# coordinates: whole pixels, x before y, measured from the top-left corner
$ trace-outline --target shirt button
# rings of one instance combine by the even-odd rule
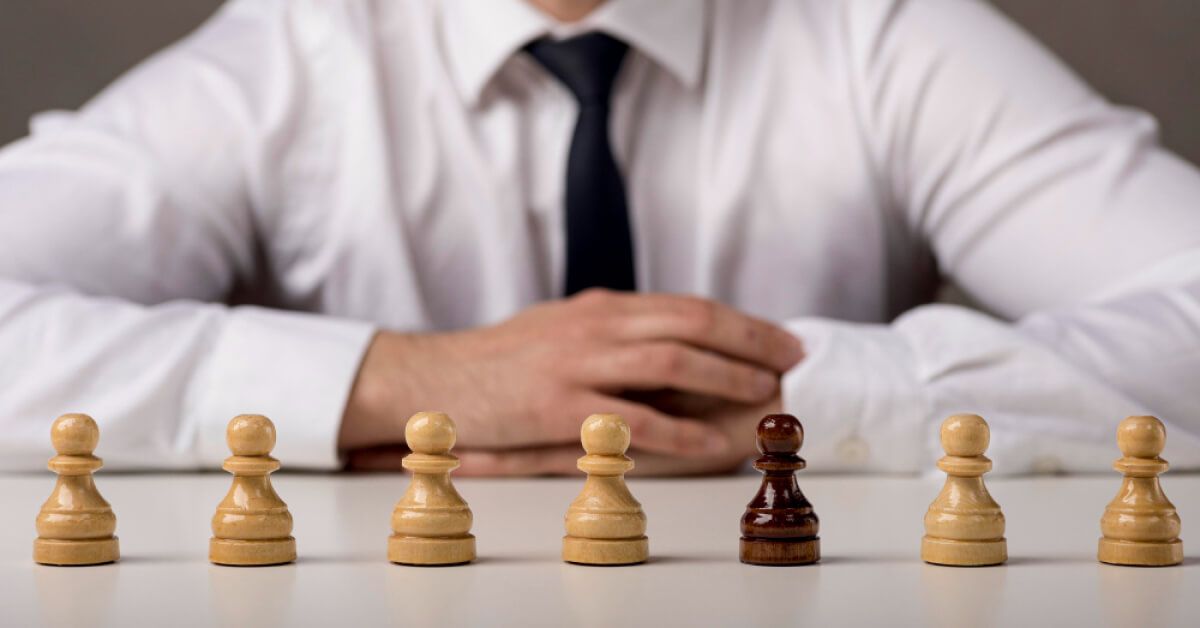
[[[1039,456],[1033,460],[1032,465],[1033,472],[1039,474],[1058,474],[1062,472],[1062,460],[1056,456],[1047,454]]]
[[[835,448],[835,453],[842,462],[849,464],[862,464],[866,462],[869,455],[869,448],[866,442],[861,438],[853,434],[841,441]]]

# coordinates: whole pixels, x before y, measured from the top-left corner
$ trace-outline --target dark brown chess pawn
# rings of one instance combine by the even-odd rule
[[[800,565],[816,563],[820,558],[818,530],[819,520],[812,507],[797,485],[794,472],[805,468],[806,462],[797,455],[803,443],[803,428],[795,417],[785,414],[772,414],[762,419],[757,428],[757,447],[762,456],[754,462],[754,467],[764,474],[760,490],[748,505],[741,522],[740,560],[745,563],[761,565]]]

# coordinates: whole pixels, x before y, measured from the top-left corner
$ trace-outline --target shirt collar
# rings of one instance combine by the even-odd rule
[[[689,88],[696,86],[702,73],[707,3],[694,0],[609,0],[580,23],[563,25],[522,0],[442,0],[441,26],[453,77],[461,94],[472,105],[477,104],[486,86],[507,60],[529,42],[541,36],[565,37],[588,31],[602,31],[619,38],[663,67]]]

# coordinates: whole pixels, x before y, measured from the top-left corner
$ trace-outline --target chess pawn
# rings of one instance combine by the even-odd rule
[[[772,414],[763,418],[758,425],[756,434],[757,448],[762,455],[753,464],[763,475],[761,487],[746,509],[741,521],[740,560],[745,563],[761,565],[800,565],[816,563],[820,558],[818,531],[819,521],[811,505],[802,493],[796,481],[795,471],[806,468],[806,461],[797,454],[803,443],[803,427],[795,417],[785,414]]]
[[[37,538],[34,543],[34,561],[49,565],[91,565],[109,563],[119,560],[119,544],[115,532],[116,518],[109,504],[100,494],[94,483],[93,473],[102,466],[102,460],[92,455],[99,441],[99,428],[90,416],[83,414],[66,414],[55,420],[51,429],[52,444],[57,453],[48,463],[48,468],[59,475],[51,495],[42,506],[36,521]]]
[[[582,425],[581,439],[586,455],[578,459],[577,467],[588,476],[579,495],[570,505],[565,516],[566,535],[563,539],[562,557],[565,562],[598,565],[619,565],[640,563],[647,560],[649,547],[646,535],[646,517],[640,504],[630,492],[623,476],[634,467],[634,462],[625,455],[631,440],[630,430],[622,418],[615,414],[597,414],[589,417]]]
[[[213,537],[210,541],[209,560],[215,564],[241,566],[260,566],[290,563],[296,560],[296,543],[292,536],[293,520],[287,506],[274,490],[269,475],[280,468],[280,462],[269,455],[275,446],[276,434],[274,425],[267,417],[259,415],[239,415],[229,422],[226,433],[227,443],[233,455],[224,460],[223,468],[233,474],[232,486],[217,508],[212,520]]]
[[[922,540],[921,556],[924,561],[935,564],[959,566],[985,566],[1006,562],[1005,518],[999,506],[990,495],[981,476],[992,469],[992,463],[984,454],[991,438],[987,423],[978,415],[964,414],[949,417],[941,426],[941,442],[946,455],[938,461],[938,467],[948,475],[943,489],[930,506],[924,519],[926,534]]]
[[[476,557],[476,540],[470,532],[473,521],[472,511],[450,481],[450,472],[460,466],[457,457],[449,453],[456,441],[456,428],[449,416],[439,412],[420,412],[410,418],[405,429],[406,442],[413,452],[403,459],[402,466],[413,474],[409,487],[394,509],[391,521],[394,534],[388,540],[388,557],[391,562],[412,565],[451,565],[472,562]]]
[[[1180,539],[1181,521],[1174,506],[1162,491],[1158,476],[1168,470],[1168,462],[1159,457],[1165,445],[1165,427],[1157,418],[1150,416],[1132,416],[1123,420],[1118,427],[1117,438],[1123,457],[1114,462],[1113,468],[1125,475],[1116,497],[1108,504],[1101,520],[1102,537],[1099,541],[1098,560],[1103,563],[1137,566],[1166,566],[1180,564],[1183,559],[1182,543]]]

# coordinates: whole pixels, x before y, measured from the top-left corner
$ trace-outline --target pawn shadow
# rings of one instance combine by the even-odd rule
[[[535,556],[478,556],[471,564],[493,565],[516,564],[531,564],[538,563],[551,564],[560,562],[557,557]]]
[[[700,555],[669,555],[652,555],[643,563],[648,565],[661,564],[713,564],[729,561],[728,557],[724,556]]]
[[[379,562],[386,563],[386,557],[381,557],[373,555],[299,555],[294,564],[365,564]]]
[[[900,564],[904,563],[921,562],[918,558],[906,556],[874,556],[852,555],[833,555],[831,556],[822,556],[820,560],[817,564],[831,565],[847,564],[845,565],[866,564]]]
[[[1006,561],[1005,565],[1017,567],[1022,566],[1046,566],[1058,564],[1064,565],[1092,564],[1097,562],[1094,557],[1074,556],[1018,556],[1010,558]]]
[[[190,562],[204,559],[200,556],[188,556],[161,554],[129,554],[121,556],[119,560],[109,564],[118,565],[136,565],[177,564],[183,562]]]

